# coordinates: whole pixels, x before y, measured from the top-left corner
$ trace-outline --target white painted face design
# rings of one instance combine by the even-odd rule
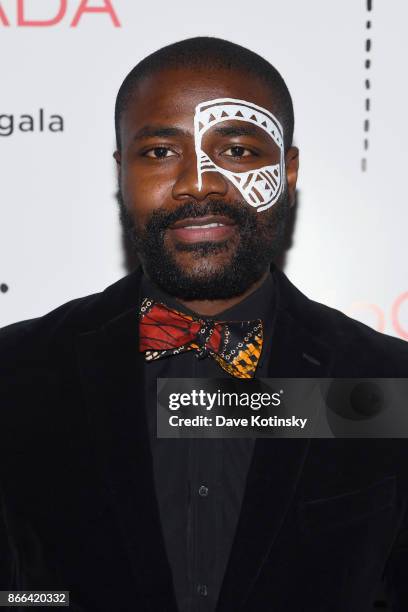
[[[202,173],[207,172],[219,172],[229,180],[239,190],[246,202],[260,212],[269,208],[278,200],[283,188],[283,181],[285,174],[285,166],[283,132],[281,124],[274,115],[265,109],[245,100],[222,98],[206,101],[197,105],[195,109],[194,124],[195,146],[197,158],[198,186],[201,191],[202,185]],[[280,160],[278,164],[266,166],[244,172],[230,171],[215,164],[202,148],[202,137],[211,128],[224,121],[242,121],[254,124],[268,133],[280,150]]]

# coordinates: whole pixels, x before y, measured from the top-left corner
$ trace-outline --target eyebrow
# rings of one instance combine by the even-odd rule
[[[139,140],[157,137],[175,137],[179,136],[186,137],[190,137],[191,133],[180,128],[168,126],[159,126],[147,125],[138,130],[133,137],[134,140]],[[214,128],[215,134],[226,137],[237,136],[253,136],[259,134],[259,129],[255,126],[248,124],[244,126],[219,126]]]
[[[180,128],[167,126],[153,126],[147,125],[138,130],[133,137],[133,140],[138,140],[150,138],[158,137],[191,136],[189,132]]]
[[[259,134],[259,128],[250,124],[243,126],[223,126],[215,127],[214,130],[218,135],[229,137],[232,136],[253,136]]]

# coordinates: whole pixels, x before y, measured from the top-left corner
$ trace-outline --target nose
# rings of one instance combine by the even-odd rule
[[[178,200],[189,199],[193,198],[198,201],[204,200],[209,196],[225,196],[228,190],[227,180],[218,172],[213,171],[201,173],[201,188],[199,188],[199,180],[197,164],[195,157],[191,155],[191,158],[185,162],[181,168],[173,187],[172,194],[174,199]]]

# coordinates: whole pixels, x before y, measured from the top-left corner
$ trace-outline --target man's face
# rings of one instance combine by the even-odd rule
[[[270,122],[261,125],[269,112],[274,119],[274,100],[270,89],[260,80],[245,73],[221,70],[207,71],[177,69],[162,71],[140,81],[121,120],[121,151],[114,154],[119,166],[119,197],[122,221],[132,240],[146,274],[168,293],[185,300],[229,298],[241,294],[261,278],[270,263],[280,251],[289,208],[294,198],[297,170],[297,150],[292,148],[284,155],[279,136],[271,137],[275,129]],[[206,114],[207,125],[203,129],[201,108],[204,102],[218,101],[213,104],[219,116],[214,122],[211,114]],[[265,111],[264,117],[261,110],[246,119],[241,115],[251,106]],[[231,108],[239,113],[234,121]]]

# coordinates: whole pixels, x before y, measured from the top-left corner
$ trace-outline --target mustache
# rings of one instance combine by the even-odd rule
[[[157,210],[152,213],[149,220],[146,225],[147,230],[163,231],[176,222],[181,221],[187,218],[198,218],[211,215],[221,215],[230,219],[237,225],[242,227],[249,226],[256,226],[255,217],[256,211],[251,211],[239,200],[232,203],[228,203],[219,199],[213,199],[198,203],[190,201],[180,205],[173,211]]]

